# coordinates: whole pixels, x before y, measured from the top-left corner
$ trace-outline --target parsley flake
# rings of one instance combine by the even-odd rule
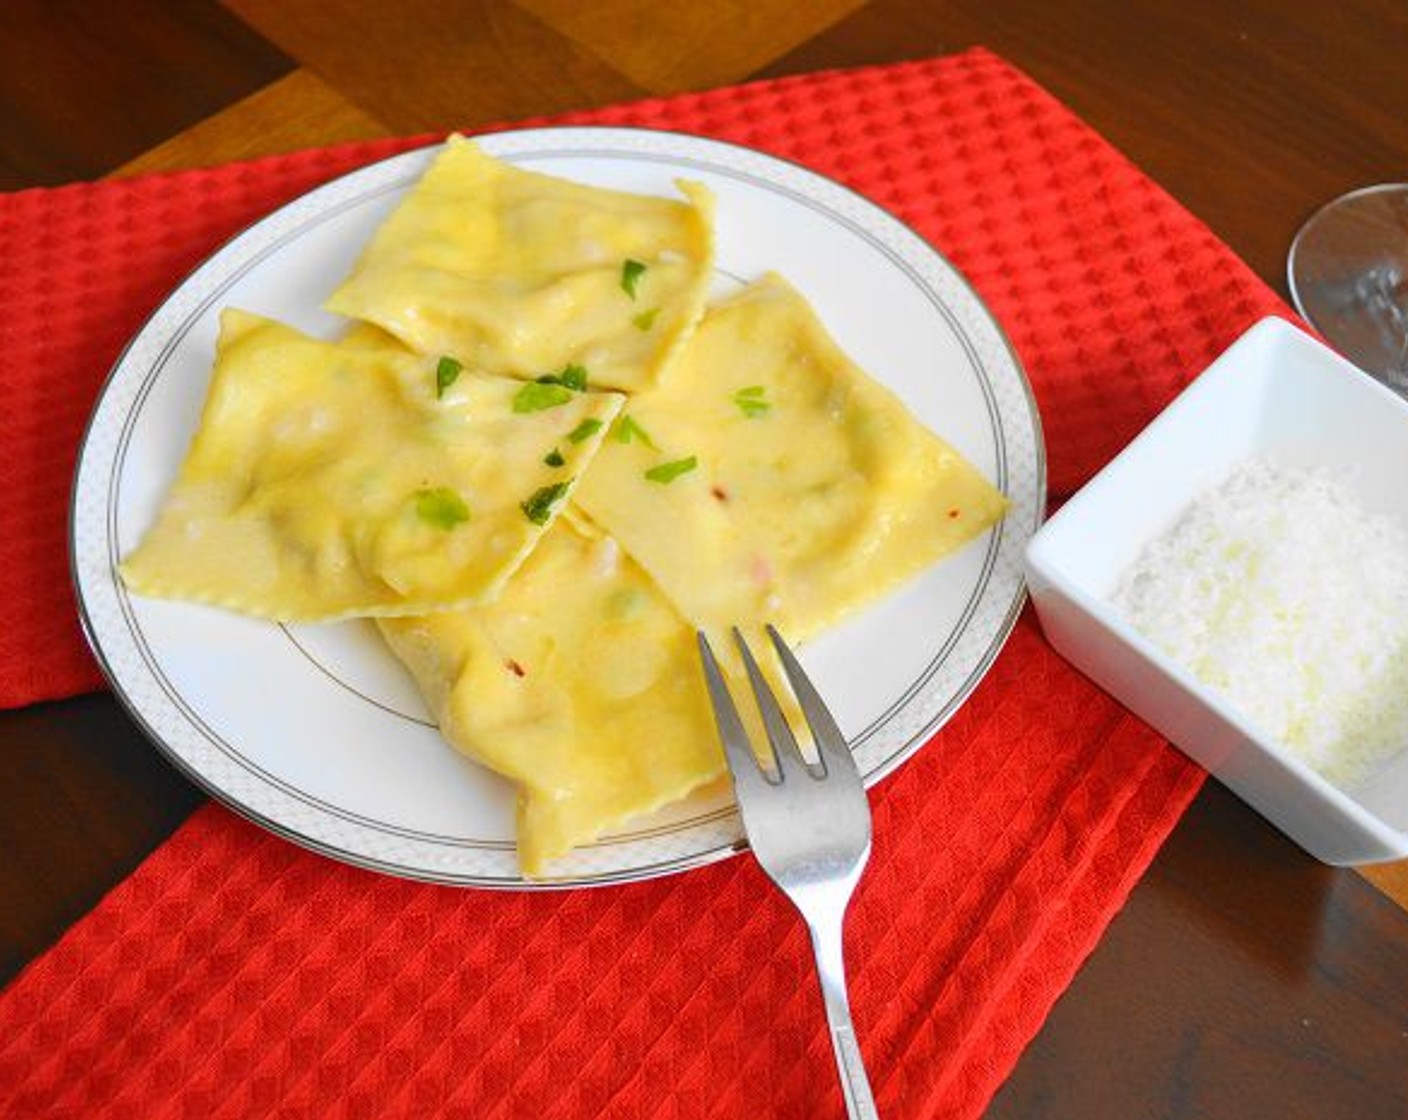
[[[625,444],[637,440],[653,450],[659,450],[647,432],[631,417],[623,414],[618,420],[615,426],[614,435],[617,442]]]
[[[552,506],[561,500],[567,493],[571,480],[556,483],[539,489],[526,501],[519,505],[525,515],[532,523],[541,526],[547,524]]]
[[[740,389],[732,395],[731,399],[747,418],[757,418],[767,413],[772,406],[766,399],[766,386],[756,385]]]
[[[587,418],[581,421],[566,437],[574,444],[579,443],[587,439],[597,432],[604,425],[602,420],[595,418]]]
[[[553,467],[560,467],[565,464],[565,460],[560,451],[555,447],[542,461],[547,465]]]
[[[572,390],[560,384],[535,381],[523,385],[513,398],[512,408],[515,413],[528,413],[550,409],[566,404],[572,398]]]
[[[642,312],[634,316],[631,321],[636,328],[643,332],[647,332],[652,328],[660,310],[659,306]]]
[[[558,373],[544,375],[536,378],[536,382],[542,384],[553,384],[562,386],[577,392],[584,392],[587,387],[587,372],[584,366],[574,363],[569,363]]]
[[[440,529],[448,530],[460,523],[468,520],[470,515],[469,509],[458,493],[447,487],[419,490],[414,494],[415,511],[420,520]]]
[[[623,264],[620,285],[632,300],[636,298],[638,284],[647,267],[644,263],[633,259],[627,259]]]
[[[680,476],[694,470],[697,466],[697,457],[692,456],[660,464],[645,471],[645,478],[651,481],[663,484],[668,484]]]
[[[455,358],[448,356],[442,356],[437,363],[436,372],[436,398],[440,399],[443,395],[445,390],[455,382],[463,368],[463,364]]]

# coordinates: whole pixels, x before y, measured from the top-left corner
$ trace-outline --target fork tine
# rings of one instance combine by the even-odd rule
[[[720,739],[734,783],[739,786],[752,787],[759,783],[769,784],[769,780],[758,761],[709,642],[703,631],[697,631],[697,639],[707,687]]]
[[[732,633],[741,655],[762,720],[777,771],[784,781],[790,777],[799,777],[808,767],[793,733],[766,678],[760,669],[739,627],[733,627]]]
[[[828,709],[805,672],[775,628],[768,623],[766,631],[774,646],[814,739],[819,755],[827,769],[840,766],[841,772],[860,777],[853,755]]]

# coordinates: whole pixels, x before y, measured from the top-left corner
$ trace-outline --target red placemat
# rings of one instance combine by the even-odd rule
[[[332,864],[209,806],[0,996],[0,1114],[23,1116],[392,1115],[686,1117],[841,1115],[803,928],[747,859],[658,882],[565,894],[499,895],[400,882]],[[1053,494],[1067,494],[1120,447],[1233,337],[1281,302],[1201,225],[1048,95],[991,53],[975,51],[947,59],[802,77],[559,117],[557,123],[632,124],[697,132],[794,158],[861,190],[909,221],[967,274],[1012,336],[1043,410]],[[848,927],[855,1014],[885,1116],[977,1116],[1193,795],[1202,773],[1053,655],[1027,614],[985,683],[936,739],[874,794],[877,850]],[[95,390],[123,341],[186,269],[250,219],[331,175],[411,144],[398,141],[346,146],[210,170],[0,197],[0,293],[6,501],[0,508],[0,703],[19,704],[100,684],[79,637],[66,572],[62,515],[77,440]]]

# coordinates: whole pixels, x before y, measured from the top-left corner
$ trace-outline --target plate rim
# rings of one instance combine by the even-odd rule
[[[131,353],[180,292],[252,233],[294,207],[307,207],[320,192],[334,193],[350,179],[385,171],[385,165],[422,158],[445,142],[437,137],[354,167],[316,184],[255,217],[208,252],[167,290],[127,339],[96,392],[77,449],[69,495],[67,539],[70,577],[82,632],[115,697],[154,747],[208,796],[269,832],[339,862],[396,877],[445,885],[507,891],[555,890],[614,885],[647,880],[703,867],[748,849],[745,837],[652,863],[546,879],[504,878],[407,865],[340,846],[296,828],[246,803],[179,753],[128,692],[102,644],[85,595],[78,546],[79,486],[102,409]],[[1027,541],[1045,521],[1046,451],[1042,421],[1032,384],[1008,333],[968,278],[944,254],[902,218],[862,192],[797,160],[731,141],[673,130],[627,125],[559,125],[465,133],[466,138],[528,142],[556,136],[567,141],[586,133],[605,137],[641,133],[667,145],[677,142],[744,153],[746,158],[780,164],[830,190],[842,192],[936,262],[961,291],[996,339],[1026,406],[1020,416],[1030,425],[1034,496],[1029,523],[1017,527]],[[985,677],[1007,643],[1030,594],[1020,577],[1014,595],[964,682],[922,726],[864,776],[867,789],[890,776],[909,759],[958,711]],[[953,632],[954,641],[962,637],[983,595],[975,595]],[[991,563],[995,563],[1011,518],[998,522],[989,551]],[[857,737],[858,742],[880,729],[891,716],[882,715]],[[725,820],[738,814],[730,806],[711,814]],[[970,341],[956,318],[951,325],[966,345]],[[907,700],[901,696],[890,709],[902,709]],[[666,158],[689,158],[666,150]],[[1007,452],[1006,440],[999,440],[999,452]]]

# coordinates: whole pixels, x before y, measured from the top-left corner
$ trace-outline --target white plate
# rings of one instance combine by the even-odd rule
[[[510,785],[456,754],[441,741],[411,683],[365,623],[282,627],[205,607],[130,597],[114,570],[151,522],[185,452],[205,393],[221,307],[236,305],[330,338],[342,322],[319,308],[376,228],[426,167],[433,148],[403,154],[337,179],[268,216],[222,248],[180,285],[132,340],[102,392],[80,453],[71,514],[74,576],[85,629],[118,695],[161,750],[211,793],[268,828],[333,857],[391,873],[465,885],[529,887],[516,869]],[[576,128],[507,132],[481,138],[484,149],[521,167],[608,187],[666,195],[680,176],[704,182],[717,194],[718,268],[725,285],[777,269],[806,294],[843,348],[980,468],[1013,502],[1003,524],[858,618],[806,647],[802,660],[829,700],[870,784],[893,770],[949,718],[985,673],[1015,621],[1023,599],[1021,556],[1044,508],[1044,458],[1039,423],[1027,382],[1002,332],[960,275],[913,232],[866,199],[801,167],[721,142],[645,130]],[[741,827],[727,797],[691,799],[563,859],[551,885],[621,882],[693,867],[741,849]]]

